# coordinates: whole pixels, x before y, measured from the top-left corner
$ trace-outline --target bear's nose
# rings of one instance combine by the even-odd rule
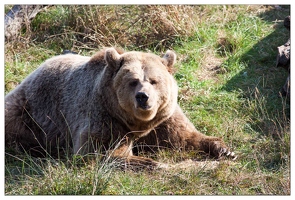
[[[141,107],[145,106],[147,101],[148,101],[149,97],[148,94],[147,94],[144,92],[138,92],[135,97],[136,99],[136,100]]]

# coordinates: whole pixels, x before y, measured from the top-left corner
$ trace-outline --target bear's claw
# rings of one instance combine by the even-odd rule
[[[222,140],[218,138],[219,139],[215,139],[215,141],[210,141],[209,144],[209,150],[210,154],[216,157],[216,158],[227,157],[233,160],[236,160],[237,158],[237,157],[234,152],[230,151],[230,149],[226,146]]]
[[[224,155],[227,157],[231,158],[232,160],[236,160],[237,158],[237,157],[233,151],[232,153],[229,149],[225,148],[221,148],[220,152],[219,153],[219,157],[222,157]]]

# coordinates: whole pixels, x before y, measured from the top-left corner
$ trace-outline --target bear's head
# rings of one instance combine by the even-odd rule
[[[177,93],[178,89],[177,84],[170,72],[171,72],[174,64],[176,60],[176,56],[174,52],[168,50],[163,58],[150,53],[134,52],[127,52],[120,55],[114,48],[108,48],[105,53],[105,59],[109,68],[110,68],[114,71],[112,87],[117,99],[118,106],[129,119],[134,117],[134,121],[140,123],[142,122],[159,121],[161,117],[162,119],[166,119],[172,115],[177,105]]]

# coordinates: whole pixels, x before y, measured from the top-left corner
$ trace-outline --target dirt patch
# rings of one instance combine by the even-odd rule
[[[219,161],[194,161],[190,159],[183,161],[179,163],[173,165],[171,168],[182,169],[186,169],[188,170],[193,169],[197,169],[210,170],[214,169],[219,166]]]
[[[202,60],[201,66],[199,70],[196,72],[196,76],[199,81],[212,80],[214,81],[212,82],[217,82],[218,80],[217,74],[222,74],[226,72],[225,67],[224,69],[221,65],[223,61],[223,59],[215,56],[213,50],[209,51],[209,52],[205,54],[204,58]]]
[[[204,171],[208,171],[213,170],[217,168],[226,162],[226,165],[233,165],[235,164],[234,161],[228,160],[221,160],[223,161],[216,160],[212,160],[198,161],[190,159],[186,159],[188,160],[185,160],[175,164],[162,164],[160,167],[160,169],[172,171],[170,170],[182,170],[189,171],[193,170]]]

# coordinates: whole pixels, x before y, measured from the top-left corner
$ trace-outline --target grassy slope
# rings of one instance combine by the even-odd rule
[[[158,160],[174,164],[182,163],[181,167],[169,170],[143,171],[122,171],[112,167],[112,163],[104,165],[97,161],[84,162],[78,158],[69,158],[66,162],[48,159],[43,162],[25,155],[18,155],[18,159],[6,155],[5,190],[6,194],[160,194],[281,194],[290,194],[290,138],[289,119],[290,113],[288,100],[278,97],[278,92],[283,84],[287,75],[282,68],[275,68],[276,47],[286,42],[289,37],[288,31],[283,27],[282,22],[273,22],[277,19],[281,20],[290,13],[287,6],[282,11],[264,7],[230,6],[204,6],[200,10],[203,14],[198,21],[195,34],[189,38],[178,42],[179,46],[172,46],[178,55],[177,71],[175,75],[180,87],[179,102],[185,112],[199,130],[207,134],[223,137],[227,144],[234,149],[239,156],[238,160],[233,162],[228,160],[215,161],[192,152],[188,153],[165,151],[153,156]],[[5,64],[6,92],[16,83],[20,81],[43,60],[55,54],[56,50],[47,50],[40,44],[24,47],[27,51],[11,52],[11,48],[7,48],[5,53],[13,56],[6,58]],[[187,164],[186,159],[195,159],[199,161],[192,166]]]

